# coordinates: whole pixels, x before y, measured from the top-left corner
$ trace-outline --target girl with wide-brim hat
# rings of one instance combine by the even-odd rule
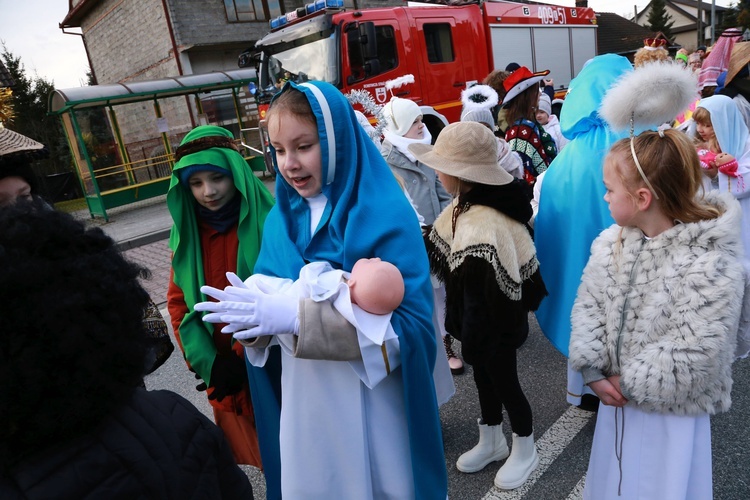
[[[470,473],[480,471],[491,462],[508,458],[495,477],[495,485],[502,489],[514,489],[524,483],[539,461],[534,443],[531,408],[518,381],[516,366],[516,351],[528,336],[528,311],[536,309],[547,292],[542,280],[533,242],[527,222],[531,216],[531,208],[523,187],[523,181],[516,180],[497,163],[497,140],[488,128],[477,122],[458,122],[443,129],[434,146],[415,144],[409,148],[419,161],[436,170],[441,181],[454,196],[453,202],[442,212],[425,238],[432,272],[446,285],[446,329],[462,341],[464,359],[472,365],[480,402],[479,441],[475,447],[459,457],[456,465],[459,471]],[[513,443],[510,451],[502,428],[503,408],[508,412],[513,433]]]

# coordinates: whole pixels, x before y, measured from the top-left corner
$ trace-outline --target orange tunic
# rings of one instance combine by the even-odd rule
[[[231,447],[237,463],[252,465],[261,468],[261,460],[248,382],[244,387],[239,393],[225,397],[221,402],[209,400],[213,409],[215,422],[224,432]],[[199,220],[200,243],[205,285],[221,289],[229,285],[225,272],[236,272],[238,249],[237,224],[222,234]],[[172,270],[167,296],[168,309],[177,342],[189,366],[189,361],[180,338],[179,328],[185,315],[188,311],[182,290],[175,284]],[[244,348],[238,343],[232,343],[232,336],[220,332],[224,324],[215,324],[213,334],[213,340],[218,353],[228,355],[233,351],[238,356],[244,359]],[[213,389],[209,388],[206,395],[211,394]]]

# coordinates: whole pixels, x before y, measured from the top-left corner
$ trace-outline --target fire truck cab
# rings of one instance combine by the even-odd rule
[[[480,81],[495,68],[502,69],[512,61],[535,70],[550,69],[556,88],[565,88],[587,60],[596,55],[596,19],[593,9],[497,1],[456,6],[416,3],[403,7],[344,10],[342,0],[317,0],[313,3],[271,21],[272,31],[257,43],[255,59],[258,63],[259,103],[266,103],[285,81],[323,80],[333,84],[346,93],[353,89],[368,90],[378,104],[385,104],[391,96],[384,86],[387,81],[408,74],[415,76],[415,83],[394,90],[394,95],[415,100],[426,112],[424,120],[435,136],[445,123],[459,120],[461,108],[460,95],[462,90]]]

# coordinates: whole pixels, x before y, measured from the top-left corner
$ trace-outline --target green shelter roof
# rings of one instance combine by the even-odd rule
[[[155,80],[78,87],[66,89],[57,89],[50,93],[48,101],[48,113],[53,114],[60,114],[71,109],[116,105],[190,94],[240,87],[252,81],[257,81],[255,69],[247,68],[231,71],[219,71],[202,74],[194,74]]]

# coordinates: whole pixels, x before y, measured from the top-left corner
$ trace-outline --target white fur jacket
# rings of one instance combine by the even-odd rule
[[[592,245],[591,256],[585,269],[571,316],[570,364],[578,371],[597,370],[607,376],[619,374],[623,395],[642,411],[689,415],[727,411],[730,407],[732,380],[731,371],[744,286],[740,232],[741,213],[738,202],[727,194],[708,193],[707,200],[724,212],[716,219],[686,224],[679,224],[651,239],[646,239],[638,228],[621,228],[615,225],[602,232]]]

